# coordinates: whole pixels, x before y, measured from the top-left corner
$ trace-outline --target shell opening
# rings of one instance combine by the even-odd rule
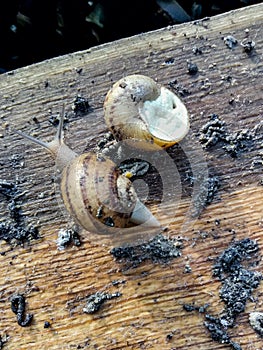
[[[144,102],[140,108],[140,114],[146,124],[147,124],[149,132],[151,133],[153,137],[170,142],[178,142],[184,138],[187,133],[189,129],[189,119],[187,110],[185,106],[181,100],[173,93],[165,87],[161,87],[161,92],[157,99],[153,100],[148,100]]]

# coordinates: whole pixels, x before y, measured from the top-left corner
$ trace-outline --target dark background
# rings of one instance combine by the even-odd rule
[[[0,51],[0,73],[56,56],[67,53],[90,48],[89,47],[147,31],[157,29],[165,26],[197,19],[218,14],[234,9],[262,2],[253,0],[216,0],[206,1],[198,0],[194,1],[186,0],[177,1],[173,0],[99,0],[95,1],[81,0],[2,0],[0,7],[0,36],[1,40]]]

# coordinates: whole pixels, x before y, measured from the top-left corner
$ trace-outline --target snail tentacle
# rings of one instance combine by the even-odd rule
[[[63,135],[64,113],[64,106],[63,108],[63,112],[60,117],[59,122],[58,128],[55,136],[53,140],[49,142],[45,142],[32,136],[17,130],[14,130],[15,133],[29,140],[34,143],[39,145],[49,151],[53,157],[56,161],[56,165],[60,173],[70,161],[76,157],[77,157],[77,153],[70,149],[64,142]]]

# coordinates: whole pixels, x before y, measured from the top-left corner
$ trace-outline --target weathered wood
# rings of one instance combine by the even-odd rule
[[[41,238],[23,247],[11,247],[6,243],[1,243],[1,275],[0,279],[1,305],[0,335],[9,334],[6,349],[161,349],[228,349],[230,345],[214,343],[203,325],[204,315],[183,311],[183,303],[210,304],[210,314],[218,314],[224,306],[219,297],[220,282],[212,277],[213,260],[235,239],[239,240],[245,237],[257,240],[262,249],[262,214],[263,210],[262,169],[262,129],[259,124],[262,118],[263,55],[263,3],[204,20],[166,28],[42,62],[0,76],[1,134],[0,179],[13,182],[17,179],[20,188],[25,191],[22,203],[22,212],[28,223],[39,226]],[[174,168],[184,166],[185,156],[192,167],[198,166],[198,154],[209,171],[219,177],[221,185],[217,198],[194,220],[187,212],[192,201],[189,188],[182,183],[183,194],[178,203],[171,203],[168,217],[158,210],[158,203],[150,203],[150,207],[164,225],[168,225],[169,237],[184,236],[183,255],[163,266],[146,260],[136,268],[124,270],[122,263],[117,262],[109,252],[112,242],[102,246],[99,237],[82,235],[82,245],[58,251],[56,243],[58,229],[66,227],[69,220],[58,201],[52,178],[54,174],[54,162],[45,151],[22,140],[12,129],[33,133],[43,140],[50,140],[56,131],[48,121],[49,115],[61,112],[63,103],[68,114],[73,115],[71,108],[75,96],[79,94],[89,100],[92,111],[71,120],[65,133],[66,142],[78,152],[94,147],[107,130],[103,118],[102,104],[106,93],[114,81],[126,74],[142,73],[154,78],[166,86],[175,79],[180,87],[189,91],[182,96],[191,116],[191,131],[187,142],[182,145],[184,156],[177,146],[168,152],[172,159],[179,158]],[[198,132],[214,112],[225,122],[228,132],[232,133],[247,129],[255,136],[255,143],[234,159],[222,147],[222,142],[204,151],[200,145]],[[262,349],[262,341],[248,324],[248,315],[252,310],[262,311],[262,284],[253,294],[256,302],[248,302],[245,312],[238,316],[236,326],[229,331],[233,341],[240,343],[243,349]],[[15,316],[10,307],[10,297],[17,292],[26,295],[27,311],[35,315],[31,326],[22,328],[17,324]],[[98,291],[121,292],[121,297],[107,301],[97,313],[90,315],[82,313],[86,296]],[[254,49],[248,54],[239,43],[248,37],[257,43]],[[232,34],[239,42],[233,49],[228,48],[222,38]],[[8,218],[7,200],[1,196],[1,220]],[[198,74],[188,74],[187,60],[198,65]],[[21,161],[15,163],[13,156],[25,155]],[[44,329],[44,321],[50,321],[51,328]],[[117,280],[126,281],[115,286],[111,283]],[[185,273],[187,264],[191,266],[191,273]],[[202,239],[200,233],[206,231],[207,237]],[[261,261],[255,269],[263,269]]]

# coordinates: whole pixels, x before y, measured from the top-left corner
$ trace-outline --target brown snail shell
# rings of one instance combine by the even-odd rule
[[[61,182],[61,192],[64,203],[68,211],[82,227],[88,230],[93,229],[93,224],[90,219],[90,215],[102,223],[111,227],[117,227],[122,228],[127,226],[130,220],[131,215],[136,204],[137,198],[135,191],[130,180],[126,176],[122,175],[114,163],[109,159],[91,152],[85,153],[73,159],[63,170]]]
[[[146,148],[150,148],[148,144],[155,144],[163,148],[169,147],[182,140],[189,130],[189,117],[186,107],[176,95],[168,89],[158,84],[152,79],[143,75],[131,75],[123,78],[115,83],[106,96],[104,104],[104,112],[106,124],[112,132],[117,141],[126,140],[135,140],[145,141]]]

